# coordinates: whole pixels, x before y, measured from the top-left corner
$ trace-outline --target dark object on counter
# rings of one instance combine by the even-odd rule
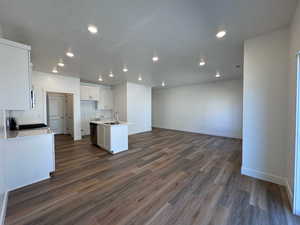
[[[97,124],[91,123],[90,124],[90,135],[91,141],[93,145],[97,145]]]
[[[45,124],[39,123],[41,124],[27,124],[19,125],[19,130],[33,129],[38,128],[43,128],[48,126]]]
[[[7,120],[9,120],[9,129],[12,130],[17,130],[17,123],[15,118],[13,117],[11,117]]]

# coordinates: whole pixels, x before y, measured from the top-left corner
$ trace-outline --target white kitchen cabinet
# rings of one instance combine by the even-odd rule
[[[0,38],[0,109],[13,110],[26,110],[30,109],[31,97],[30,99],[31,83],[30,55],[30,46],[28,46],[10,41]]]
[[[99,101],[97,105],[97,109],[100,110],[112,110],[113,108],[113,95],[112,91],[110,87],[101,87],[100,90],[100,94]]]
[[[97,124],[97,145],[113,154],[128,150],[128,126],[126,123],[122,123],[118,125],[109,125],[103,124],[100,122],[98,123]]]
[[[4,147],[5,155],[4,166],[4,170],[6,174],[6,181],[7,189],[11,191],[21,187],[29,185],[49,178],[51,172],[55,172],[55,161],[54,140],[54,136],[53,132],[48,134],[45,134],[29,136],[22,136],[13,138],[9,138],[3,141],[2,143]]]
[[[97,87],[87,86],[81,85],[80,88],[80,94],[81,100],[86,101],[99,101],[99,88]]]
[[[110,149],[110,131],[109,127],[103,124],[98,124],[97,129],[98,129],[97,132],[98,133],[97,140],[97,144],[104,149]]]

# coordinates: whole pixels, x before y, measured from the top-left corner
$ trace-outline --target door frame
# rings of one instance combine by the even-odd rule
[[[297,65],[296,70],[296,115],[295,140],[295,152],[294,171],[294,179],[293,200],[293,213],[297,215],[300,215],[300,52],[298,52],[296,56],[296,61]]]
[[[72,103],[73,111],[73,125],[72,123],[73,129],[73,135],[72,137],[74,141],[75,139],[75,116],[76,118],[75,111],[75,93],[69,92],[62,92],[54,90],[48,89],[43,89],[43,98],[45,103],[44,106],[44,111],[45,125],[46,123],[49,127],[48,120],[48,106],[49,104],[48,99],[48,95],[49,93],[69,95],[72,95],[72,99],[73,99]]]

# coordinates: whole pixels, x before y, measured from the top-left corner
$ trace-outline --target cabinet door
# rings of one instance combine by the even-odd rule
[[[105,126],[100,124],[97,127],[97,144],[101,147],[105,149]]]
[[[97,87],[88,87],[90,88],[89,92],[90,90],[89,94],[90,93],[91,100],[98,101],[99,99],[99,88]]]
[[[104,134],[105,132],[104,139],[104,145],[106,150],[111,151],[111,127],[109,126],[104,126]]]
[[[30,72],[30,54],[29,50],[21,48],[15,47],[1,43],[0,46],[0,109],[15,110],[26,110],[30,109],[30,79],[31,81]]]
[[[89,91],[87,86],[80,86],[80,99],[83,100],[88,100],[88,98],[89,92],[88,94]]]
[[[87,100],[92,101],[98,101],[99,99],[99,89],[98,87],[94,87],[86,86],[81,85],[80,87],[81,93],[80,92],[81,100],[89,101]]]

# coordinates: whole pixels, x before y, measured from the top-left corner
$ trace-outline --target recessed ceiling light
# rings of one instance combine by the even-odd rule
[[[163,88],[164,86],[165,88],[165,84],[166,85],[164,81],[162,83]]]
[[[109,77],[113,78],[114,76],[115,75],[111,72],[110,71]]]
[[[226,32],[227,34],[226,30],[222,30],[220,31],[216,34],[216,36],[219,40],[220,39],[226,36]]]
[[[88,27],[88,31],[93,34],[97,34],[98,32],[98,28],[94,25],[89,25]]]
[[[159,61],[159,57],[157,56],[153,56],[152,59],[153,62],[155,62]]]
[[[66,53],[66,54],[68,57],[73,58],[74,57],[74,53],[70,50],[69,49]]]
[[[139,81],[142,81],[142,78],[141,73],[138,78]]]
[[[221,75],[218,71],[215,76],[217,78],[221,77]]]
[[[98,79],[101,83],[103,80],[103,79],[101,75],[99,75]]]
[[[126,72],[124,73],[128,72],[128,70],[127,66],[124,66],[123,71],[124,72]]]
[[[63,61],[63,59],[60,59],[57,65],[60,67],[64,67],[65,65]]]
[[[207,63],[203,60],[205,59],[201,59],[199,63],[199,66],[205,66],[206,64]]]
[[[57,67],[54,67],[52,71],[54,73],[58,73]]]

